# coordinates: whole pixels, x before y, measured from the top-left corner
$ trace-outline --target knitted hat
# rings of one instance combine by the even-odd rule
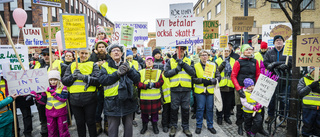
[[[120,52],[123,52],[123,47],[118,44],[120,43],[115,43],[113,44],[108,47],[108,53],[111,54],[112,49],[114,48],[118,48],[122,51]]]
[[[246,78],[245,80],[244,78],[243,84],[244,82],[244,87],[247,88],[253,85],[254,85],[254,81],[250,78]]]
[[[145,60],[146,62],[148,59],[152,59],[153,63],[154,62],[154,58],[150,56],[147,56]]]
[[[50,71],[49,71],[48,75],[48,79],[56,79],[61,80],[60,73],[60,72],[56,70],[52,70]]]
[[[268,48],[268,44],[267,43],[263,41],[262,43],[261,41],[260,48],[263,49],[267,49]]]
[[[243,44],[241,47],[241,53],[243,53],[246,49],[251,48],[252,50],[252,47],[248,44]]]
[[[133,54],[132,50],[129,50],[128,48],[126,55],[126,57],[131,56],[133,56]]]
[[[48,53],[49,53],[49,48],[44,48],[46,49],[42,49],[41,54]],[[52,52],[53,53],[55,53],[53,49]]]
[[[97,27],[96,37],[97,35],[98,37],[98,34],[102,33],[106,34],[105,29],[104,28],[99,26],[100,27]]]
[[[95,43],[95,48],[97,51],[98,45],[98,44],[103,43],[105,46],[105,48],[109,46],[108,45],[105,41],[101,40],[100,40]]]
[[[284,38],[280,35],[276,35],[273,40],[273,45],[277,39],[282,39],[284,42]]]
[[[153,58],[156,54],[160,53],[159,54],[161,55],[161,53],[159,49],[154,49],[152,53]]]

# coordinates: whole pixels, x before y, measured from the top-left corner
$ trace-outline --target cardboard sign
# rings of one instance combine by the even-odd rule
[[[120,44],[121,44],[127,47],[127,45],[132,45],[133,36],[133,32],[134,28],[129,26],[121,26],[121,37]]]
[[[285,41],[289,39],[290,38],[292,34],[292,30],[289,26],[283,25],[279,25],[275,27],[271,30],[270,35],[270,37],[273,37],[277,35],[281,35],[284,39]]]
[[[193,17],[193,3],[180,3],[176,4],[170,4],[170,18],[182,18]]]
[[[210,21],[203,21],[203,39],[211,39],[220,38],[218,37],[219,35],[219,21],[217,20],[212,20]]]
[[[220,36],[220,38],[219,42],[220,48],[226,48],[228,45],[228,36]]]
[[[0,4],[1,3],[13,2],[15,0],[0,0]]]
[[[57,45],[56,42],[55,38],[57,37],[55,37],[56,33],[60,30],[60,22],[51,22],[51,41],[53,44],[54,42],[56,46]],[[48,45],[49,41],[49,34],[48,27],[48,23],[42,23],[41,31],[43,39],[44,40],[43,43],[47,43],[48,46],[49,44]]]
[[[42,38],[41,28],[32,28],[34,27],[26,28],[25,26],[22,30],[23,34],[24,42],[26,46],[43,46],[43,36]]]
[[[292,29],[292,27],[291,23],[280,23],[276,24],[270,24],[262,25],[262,41],[264,41],[268,43],[268,47],[274,47],[273,41],[273,37],[270,36],[270,34],[273,29],[274,28],[279,25],[283,25],[287,26]],[[292,40],[292,36],[291,36],[286,40]]]
[[[148,48],[149,47],[155,48],[156,46],[156,39],[152,39],[148,42],[147,46],[148,44]]]
[[[287,40],[285,44],[284,50],[283,51],[283,55],[286,56],[292,56],[292,40]]]
[[[57,7],[63,9],[65,9],[65,0],[31,0],[32,4],[33,5],[37,5],[51,7]]]
[[[213,78],[214,72],[215,64],[216,63],[212,62],[207,61],[206,63],[204,75],[205,78]]]
[[[258,43],[259,35],[256,35],[251,38],[252,40],[252,47],[254,47],[254,52],[258,52],[260,49],[260,47]]]
[[[113,34],[113,27],[104,27],[104,28],[106,32],[106,36],[109,38],[111,38]]]
[[[144,53],[143,53],[145,57],[152,56],[152,47],[144,47]]]
[[[199,44],[202,45],[203,43],[203,18],[201,17],[195,17],[191,18],[173,18],[157,19],[156,22],[156,31],[157,37],[156,35],[157,42],[157,46],[187,46],[191,46]]]
[[[64,50],[87,50],[88,48],[88,42],[87,44],[88,38],[87,19],[87,15],[85,14],[69,14],[63,13],[61,14],[60,15],[60,19],[62,39],[63,47]]]
[[[88,44],[91,52],[94,47],[95,49],[94,44],[95,46],[95,41],[96,37],[88,37]]]
[[[145,74],[145,80],[150,80],[157,81],[157,79],[158,69],[146,69]]]
[[[256,84],[254,88],[250,97],[252,99],[256,101],[262,105],[263,106],[268,106],[275,91],[277,84],[277,82],[266,76],[262,74],[261,73]]]
[[[11,45],[0,45],[0,76],[3,75],[3,63],[10,63],[10,70],[14,70],[19,71],[17,70],[22,70],[22,66],[21,66]],[[17,52],[18,52],[22,62],[25,68],[25,69],[29,69],[28,49],[28,47],[24,45],[16,45],[15,47]]]
[[[148,32],[148,38],[156,38],[156,32]]]
[[[34,91],[38,93],[43,92],[45,92],[49,86],[48,76],[47,73],[47,69],[45,68],[42,68],[38,69],[25,70],[15,71],[10,71],[5,73],[8,86],[9,95],[11,95],[15,93],[19,95],[25,95],[30,94],[31,91]]]
[[[114,34],[112,38],[112,42],[115,43],[120,43],[121,33],[121,26],[129,26],[134,28],[133,39],[133,41],[132,45],[126,45],[129,47],[137,47],[137,45],[144,45],[144,42],[148,41],[148,23],[146,22],[115,22]]]
[[[211,39],[206,39],[208,40],[204,40],[204,44],[203,48],[206,50],[207,50],[211,49],[212,41]]]
[[[252,16],[236,16],[238,17],[233,17],[233,32],[251,32],[252,30],[253,25],[254,21],[254,17]]]
[[[320,65],[320,34],[315,34],[313,35],[301,35],[297,36],[296,61],[296,67],[312,66],[319,67]]]

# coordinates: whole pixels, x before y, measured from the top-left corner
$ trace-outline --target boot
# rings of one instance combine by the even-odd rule
[[[143,123],[143,126],[140,132],[140,134],[145,134],[146,130],[147,132],[148,127],[148,123]]]
[[[153,132],[156,134],[159,134],[159,130],[157,124],[157,122],[153,122],[152,124],[153,128]]]
[[[108,122],[106,122],[108,121],[104,122],[104,132],[108,137]]]
[[[176,129],[173,125],[170,130],[169,137],[174,137],[176,133]]]
[[[242,124],[240,125],[238,125],[238,134],[242,136],[243,135],[243,131]]]
[[[218,118],[217,120],[217,124],[220,125],[222,125],[222,118]]]
[[[251,133],[253,132],[247,131],[249,132],[246,132],[247,137],[253,137],[255,136]]]
[[[187,130],[183,130],[183,133],[185,133],[187,137],[192,137],[192,134],[189,129],[185,129]]]
[[[265,121],[265,123],[269,124],[269,123],[273,121],[274,117],[270,116],[268,116]]]
[[[102,133],[102,127],[101,122],[97,122],[96,125],[96,130],[98,135]]]

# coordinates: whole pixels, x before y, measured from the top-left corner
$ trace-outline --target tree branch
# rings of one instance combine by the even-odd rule
[[[290,4],[292,6],[291,3],[287,2],[288,7],[291,12],[292,12],[292,8],[291,9]]]
[[[306,8],[307,10],[307,8],[313,1],[314,0],[310,0],[309,3],[299,12],[303,12]],[[301,3],[300,2],[300,4],[301,4]]]
[[[287,2],[291,3],[291,1],[289,0],[283,0],[279,1],[269,0],[265,0],[271,3],[277,3],[281,2],[279,3]]]
[[[287,18],[291,24],[295,24],[294,23],[291,17],[287,11],[281,3],[281,1],[279,0],[277,0],[281,9],[282,9]]]

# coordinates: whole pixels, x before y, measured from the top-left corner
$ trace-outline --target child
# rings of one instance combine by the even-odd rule
[[[38,102],[41,104],[46,104],[46,111],[47,121],[48,133],[49,137],[70,137],[69,130],[68,132],[67,113],[66,99],[68,98],[67,87],[65,86],[61,83],[60,72],[56,70],[51,70],[48,74],[48,76],[50,87],[47,88],[47,92],[43,92],[40,97],[36,92],[32,91],[31,94],[33,94]]]
[[[255,134],[263,129],[262,126],[262,118],[261,111],[262,105],[250,98],[252,92],[254,88],[254,82],[252,79],[248,78],[246,78],[243,83],[244,83],[243,93],[244,94],[240,95],[240,99],[243,106],[242,108],[244,112],[244,119],[245,129],[248,137],[251,137],[255,135]],[[253,115],[253,112],[255,111],[257,112],[254,117]]]

